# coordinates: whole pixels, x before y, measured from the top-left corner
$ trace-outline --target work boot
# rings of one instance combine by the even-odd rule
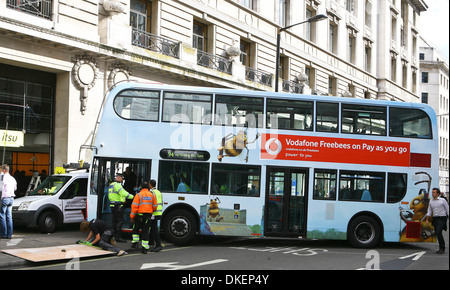
[[[163,249],[162,246],[157,246],[153,248],[149,251],[152,252],[158,252],[162,250]]]
[[[136,249],[138,248],[138,243],[132,243],[131,246],[131,248]]]
[[[146,254],[147,254],[148,250],[149,249],[143,248],[141,249],[141,253]]]

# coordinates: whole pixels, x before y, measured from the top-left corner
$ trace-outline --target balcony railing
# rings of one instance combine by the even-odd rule
[[[132,45],[140,47],[153,51],[158,52],[165,55],[174,57],[179,59],[180,43],[172,40],[143,31],[133,28],[132,33]]]
[[[246,67],[246,79],[249,80],[257,82],[264,85],[272,87],[272,83],[273,75],[266,72],[248,67]]]
[[[197,64],[202,66],[211,68],[215,70],[229,74],[231,74],[231,71],[232,61],[220,56],[215,55],[207,53],[203,51],[198,50],[197,53]]]
[[[283,78],[282,83],[282,87],[284,92],[300,94],[301,93],[303,93],[303,89],[304,85],[297,83],[297,82],[285,80]]]
[[[24,12],[50,20],[52,15],[52,4],[53,0],[7,0],[7,7]]]

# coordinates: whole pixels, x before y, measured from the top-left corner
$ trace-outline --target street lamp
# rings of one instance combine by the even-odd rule
[[[279,76],[280,53],[281,32],[282,32],[295,26],[306,23],[311,23],[323,20],[329,17],[323,14],[319,14],[319,15],[314,16],[302,22],[288,26],[281,28],[278,29],[277,36],[276,60],[276,64],[275,83],[275,92],[278,92],[278,88],[279,86],[278,82]]]

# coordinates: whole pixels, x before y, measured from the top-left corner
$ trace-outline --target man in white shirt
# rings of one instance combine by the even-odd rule
[[[439,250],[435,253],[442,254],[445,252],[445,242],[442,233],[443,229],[447,230],[446,225],[449,213],[449,206],[445,198],[440,197],[440,190],[437,188],[433,188],[432,195],[433,199],[430,201],[427,213],[426,222],[428,223],[430,217],[433,217],[433,224],[438,240],[439,246]]]
[[[12,210],[13,200],[15,196],[15,192],[17,189],[17,183],[14,177],[9,174],[9,165],[3,164],[1,169],[2,171],[3,184],[1,200],[0,217],[0,230],[1,238],[6,238],[10,239],[12,235],[13,227],[12,214]]]

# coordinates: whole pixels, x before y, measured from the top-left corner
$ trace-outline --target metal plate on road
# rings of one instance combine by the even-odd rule
[[[89,257],[107,255],[115,254],[114,252],[106,251],[98,248],[80,244],[73,245],[66,245],[50,247],[33,248],[23,249],[18,249],[2,250],[2,252],[33,262],[39,262],[60,260],[64,260],[76,258]]]

